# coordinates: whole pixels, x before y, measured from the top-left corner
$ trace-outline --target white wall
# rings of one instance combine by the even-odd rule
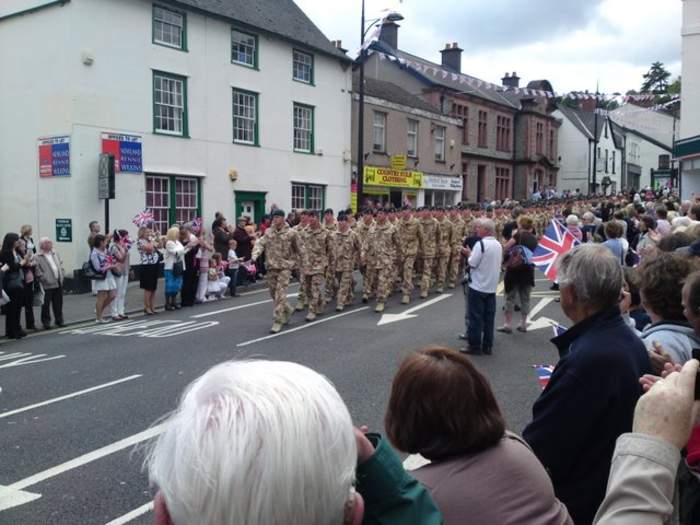
[[[3,231],[17,230],[22,223],[35,224],[35,236],[55,237],[54,218],[73,218],[73,246],[58,244],[69,268],[77,268],[87,253],[87,221],[103,219],[103,203],[97,199],[97,168],[101,131],[137,134],[143,137],[144,172],[202,176],[202,202],[205,225],[217,210],[234,217],[234,191],[267,191],[267,207],[274,203],[287,210],[291,205],[291,181],[326,184],[326,204],[336,209],[349,205],[350,168],[349,157],[350,143],[351,78],[349,68],[342,68],[340,61],[314,52],[315,87],[292,81],[292,43],[259,34],[259,72],[230,63],[230,24],[194,13],[187,13],[187,53],[151,43],[152,3],[144,0],[73,0],[62,8],[53,8],[0,22],[0,115],[0,167],[0,192],[12,187],[15,197],[0,208],[0,223]],[[152,135],[152,73],[152,69],[188,76],[189,139]],[[260,148],[232,144],[232,86],[259,93]],[[71,134],[71,178],[38,179],[36,139],[41,136]],[[111,202],[112,227],[127,227],[134,232],[131,218],[145,207],[145,180],[143,175],[117,174],[117,199]],[[293,153],[293,101],[315,106],[315,155]],[[83,51],[94,55],[94,65],[85,67],[80,59]],[[240,175],[234,184],[227,176],[232,167]],[[36,47],[39,41],[47,43],[40,53]]]
[[[700,0],[683,0],[682,53],[682,95],[681,118],[681,139],[688,138],[700,135]],[[696,158],[692,163],[684,161],[684,170],[682,176],[682,198],[687,199],[694,193],[700,196],[700,169],[696,169],[700,163]],[[690,171],[690,167],[696,168]]]
[[[562,120],[562,124],[558,130],[558,149],[561,160],[559,173],[557,179],[557,191],[580,189],[582,193],[587,193],[589,173],[589,141],[569,119],[565,117],[561,111],[557,110],[553,113],[554,117]]]

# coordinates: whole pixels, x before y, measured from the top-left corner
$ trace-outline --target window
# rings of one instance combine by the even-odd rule
[[[154,228],[162,234],[165,234],[170,225],[176,223],[181,224],[188,222],[201,215],[199,179],[190,177],[160,176],[154,176],[146,175],[146,200],[145,207],[151,210],[154,216]]]
[[[551,159],[555,159],[554,135],[554,130],[550,128],[549,133],[549,150],[548,148],[550,160]]]
[[[616,172],[615,161],[616,163],[616,152],[614,149],[612,152],[612,173],[615,174]]]
[[[462,145],[469,145],[469,108],[465,106],[463,113],[463,122]]]
[[[468,163],[463,161],[462,166],[462,176],[463,180],[462,199],[464,201],[468,200]]]
[[[292,209],[305,209],[317,211],[322,211],[325,207],[325,186],[299,183],[292,183]]]
[[[232,52],[231,59],[232,63],[248,66],[254,68],[258,68],[258,39],[257,35],[246,33],[232,28]]]
[[[487,148],[487,136],[488,132],[487,128],[488,118],[488,113],[485,111],[478,111],[478,146],[482,148]]]
[[[510,170],[507,168],[502,168],[496,167],[496,175],[495,198],[497,200],[503,200],[510,197],[511,183]]]
[[[297,50],[293,50],[293,78],[294,80],[309,84],[313,84],[314,80],[314,73],[313,68],[314,64],[313,55]]]
[[[609,151],[607,148],[605,151],[605,173],[608,173],[609,171]]]
[[[153,79],[154,132],[186,137],[188,133],[187,110],[187,85],[185,77],[161,72],[154,72]]]
[[[502,151],[510,151],[511,149],[510,143],[511,129],[511,119],[507,117],[501,116],[497,116],[497,150]]]
[[[252,145],[258,145],[258,94],[242,90],[233,89],[233,139],[234,143],[238,143]]]
[[[306,153],[314,153],[314,108],[310,106],[295,103],[293,107],[293,142],[294,151]]]
[[[442,207],[451,206],[454,202],[454,192],[443,190],[425,190],[425,205],[428,206]]]
[[[386,151],[386,113],[375,111],[373,113],[373,144],[372,149],[373,151],[382,153]]]
[[[543,123],[539,122],[536,125],[536,153],[542,155],[543,153],[544,128]]]
[[[445,162],[445,147],[446,131],[446,127],[442,126],[436,126],[434,131],[435,149],[435,162]]]
[[[408,119],[407,124],[407,156],[412,157],[417,157],[418,151],[418,134],[419,122],[416,120]]]
[[[165,46],[186,51],[186,15],[181,12],[154,5],[153,12],[152,39],[154,43]]]

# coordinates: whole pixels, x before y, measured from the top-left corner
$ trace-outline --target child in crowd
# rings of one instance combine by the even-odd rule
[[[222,299],[231,279],[224,274],[224,265],[220,254],[217,253],[213,255],[209,261],[208,277],[207,296],[207,300]]]
[[[240,264],[243,260],[236,255],[237,242],[234,238],[229,241],[228,264],[227,274],[230,279],[229,288],[230,292],[230,296],[235,297],[236,295],[236,287],[238,283],[238,275]]]

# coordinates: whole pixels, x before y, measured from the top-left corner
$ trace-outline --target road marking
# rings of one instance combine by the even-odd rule
[[[137,374],[96,386],[58,397],[10,411],[0,413],[0,418],[4,418],[39,407],[44,406],[75,397],[99,390],[135,379],[143,376],[141,374]]]
[[[419,304],[398,314],[384,314],[378,322],[377,327],[395,322],[417,317],[416,315],[410,315],[419,310],[420,310],[452,296],[452,294],[444,294]]]
[[[139,507],[107,523],[106,525],[123,525],[130,522],[139,517],[153,510],[154,506],[154,502],[152,501]]]
[[[11,489],[0,485],[0,511],[2,511],[21,505],[25,504],[40,498],[41,494]]]
[[[277,333],[241,343],[235,345],[238,347],[244,347],[259,342],[282,336],[301,330],[342,317],[363,311],[368,310],[370,306],[366,306],[350,311],[338,314],[316,321]]]
[[[162,423],[148,429],[96,450],[90,452],[56,466],[43,471],[7,486],[11,490],[21,490],[39,483],[99,459],[157,436],[165,430],[166,424]]]
[[[127,337],[131,336],[161,338],[177,336],[182,334],[196,331],[218,325],[219,321],[211,321],[199,323],[195,321],[163,320],[144,320],[108,325],[93,326],[84,329],[80,328],[75,329],[64,332],[64,334],[85,335],[103,335],[115,337]]]
[[[502,282],[499,282],[498,287],[497,285],[496,295],[503,295],[505,285],[504,281],[500,281]]]
[[[536,315],[544,308],[553,301],[553,298],[546,297],[541,299],[535,307],[531,309],[527,319],[528,321],[532,321],[533,317]]]
[[[246,304],[204,313],[191,316],[193,318],[200,318],[238,310],[250,307],[273,302],[272,298],[271,299],[264,300]],[[287,298],[297,297],[300,294],[296,293],[286,295]]]
[[[64,358],[66,355],[60,355],[48,357],[48,354],[36,354],[16,352],[4,355],[6,354],[4,352],[0,352],[0,361],[11,361],[0,365],[0,369],[34,364]]]

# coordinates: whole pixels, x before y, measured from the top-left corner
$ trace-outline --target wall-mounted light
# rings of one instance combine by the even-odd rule
[[[237,181],[238,177],[238,173],[236,169],[231,168],[228,172],[229,179],[233,182]]]

